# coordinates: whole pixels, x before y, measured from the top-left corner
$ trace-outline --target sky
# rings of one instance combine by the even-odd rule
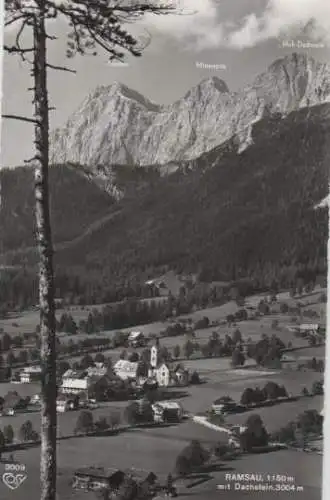
[[[164,16],[147,16],[141,21],[128,27],[133,35],[144,40],[148,37],[149,43],[140,59],[127,56],[122,66],[109,64],[106,54],[99,52],[97,57],[87,56],[66,60],[67,26],[60,19],[49,26],[50,31],[57,34],[58,40],[48,42],[48,59],[54,65],[68,65],[77,71],[76,75],[49,70],[49,94],[50,106],[57,108],[51,112],[50,121],[51,129],[63,125],[87,95],[100,85],[109,85],[117,80],[140,92],[151,100],[161,104],[168,104],[180,98],[191,88],[203,79],[214,75],[223,79],[231,90],[237,90],[252,81],[257,74],[265,70],[274,60],[291,53],[293,49],[283,47],[283,42],[300,40],[323,43],[325,48],[312,48],[307,51],[318,61],[330,62],[330,3],[323,0],[171,0],[177,8],[177,13]],[[4,55],[3,62],[2,113],[33,117],[32,95],[27,89],[32,86],[28,65],[14,55]],[[17,166],[33,156],[33,130],[31,124],[10,120],[3,120],[1,126],[1,141],[0,166]],[[15,35],[15,28],[5,29],[5,42],[9,44]],[[217,67],[206,69],[197,63],[217,65]],[[25,33],[24,42],[29,43],[29,33]]]

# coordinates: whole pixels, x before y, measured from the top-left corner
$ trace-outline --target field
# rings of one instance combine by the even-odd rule
[[[7,382],[9,383],[0,383],[0,397],[4,397],[9,391],[15,391],[19,393],[22,397],[26,397],[28,396],[30,397],[40,392],[40,386],[38,383],[24,384],[19,384],[13,383]]]
[[[193,439],[197,439],[206,445],[211,445],[218,441],[226,441],[226,435],[190,421],[180,425],[167,428],[137,430],[106,438],[74,438],[58,442],[59,477],[58,482],[58,500],[81,500],[81,494],[72,492],[69,482],[75,469],[93,464],[98,466],[126,468],[133,467],[141,469],[152,470],[162,476],[173,470],[175,458],[182,448]],[[264,385],[268,379],[285,385],[289,392],[300,393],[302,386],[310,387],[314,380],[319,379],[319,374],[311,372],[282,371],[278,372],[245,369],[231,370],[222,364],[223,360],[190,360],[191,369],[199,369],[207,380],[205,384],[188,388],[188,396],[180,400],[184,408],[191,413],[205,411],[215,399],[226,394],[238,400],[244,388]],[[179,493],[183,498],[192,496],[197,500],[218,499],[217,484],[225,484],[224,474],[228,472],[281,474],[293,476],[297,485],[302,485],[305,490],[298,495],[303,500],[320,500],[322,456],[314,454],[310,455],[291,451],[283,451],[260,455],[255,455],[222,465],[218,471],[211,473],[210,480],[190,490],[180,486]],[[269,408],[261,408],[256,411],[263,419],[268,430],[272,431],[284,425],[303,411],[309,408],[320,410],[323,405],[323,397],[304,398],[294,403],[287,403]],[[28,477],[22,488],[15,491],[15,499],[24,500],[26,497],[37,498],[39,490],[39,448],[15,452],[15,459],[26,465]],[[41,419],[37,413],[30,413],[1,419],[1,426],[11,422],[16,432],[23,421],[29,418],[37,430]],[[78,415],[77,411],[59,415],[59,435],[64,435],[72,432]],[[126,403],[112,403],[106,408],[101,408],[93,412],[95,420],[99,415],[105,416],[114,408],[121,409]],[[263,498],[267,500],[287,498],[288,492],[263,493]],[[244,422],[249,413],[227,417],[228,423]],[[252,499],[252,493],[244,493],[232,490],[229,495],[235,500],[241,499],[243,495]],[[0,499],[10,500],[11,492],[0,483]],[[84,500],[94,500],[94,498],[84,494]],[[27,388],[29,385],[14,385],[18,388]]]
[[[132,467],[145,470],[151,470],[163,477],[169,472],[173,471],[176,456],[186,444],[195,438],[206,444],[211,444],[221,439],[221,434],[196,424],[189,422],[178,427],[172,427],[160,430],[149,430],[137,431],[107,438],[78,438],[61,442],[58,447],[58,464],[59,468],[58,489],[58,500],[77,500],[82,498],[90,500],[94,497],[72,492],[69,483],[73,473],[78,468],[92,463],[97,466],[125,468]],[[180,497],[187,498],[193,496],[196,500],[219,499],[217,485],[226,483],[225,472],[235,473],[280,474],[294,477],[295,484],[304,486],[304,491],[299,493],[299,499],[304,500],[321,500],[320,485],[321,457],[317,455],[310,455],[289,451],[282,451],[261,455],[254,455],[224,464],[217,471],[210,474],[210,480],[205,483],[190,490],[179,486]],[[27,478],[23,486],[15,491],[15,499],[38,498],[39,488],[39,456],[40,450],[37,448],[15,453],[15,459],[26,466]],[[288,492],[276,493],[263,493],[262,497],[270,500],[274,498],[288,499]],[[253,494],[232,491],[226,496],[235,500],[243,497],[252,498]],[[0,483],[0,497],[4,500],[9,500],[13,493]]]
[[[230,369],[226,359],[212,359],[210,360],[191,360],[186,364],[190,369],[199,371],[205,380],[204,384],[197,386],[191,386],[183,390],[183,397],[179,400],[185,410],[193,414],[204,412],[212,405],[213,401],[222,396],[227,395],[238,401],[246,387],[262,387],[270,380],[284,385],[289,393],[300,395],[303,387],[311,388],[313,382],[320,379],[320,374],[315,372],[302,372],[286,370],[278,371],[250,369],[252,368]],[[267,428],[271,431],[285,424],[306,409],[311,408],[321,411],[323,405],[321,397],[300,399],[298,402],[286,403],[270,408],[261,408],[257,410],[264,420]],[[39,413],[30,413],[28,414],[18,414],[13,417],[0,417],[0,427],[11,423],[16,433],[26,419],[30,419],[35,429],[39,429],[40,423]],[[79,412],[67,412],[58,416],[58,436],[72,434]],[[0,395],[4,395],[9,390],[17,390],[20,395],[31,395],[39,392],[38,384],[0,384]],[[95,420],[100,416],[108,416],[113,409],[123,409],[128,402],[110,402],[102,404],[102,408],[93,411]],[[241,421],[247,418],[248,414],[229,417],[235,421]]]
[[[39,322],[39,312],[36,310],[30,310],[20,313],[10,314],[8,318],[0,320],[0,327],[6,332],[11,335],[15,335],[26,332],[34,332],[36,327]],[[277,295],[278,302],[286,302],[289,306],[293,306],[298,302],[309,309],[315,310],[319,314],[323,314],[326,308],[326,304],[322,304],[319,300],[321,293],[325,292],[325,289],[321,288],[312,293],[298,298],[292,299],[287,292],[282,292]],[[213,321],[225,320],[227,315],[234,314],[238,308],[234,300],[219,306],[207,308],[187,315],[183,315],[179,318],[185,319],[190,318],[196,320],[204,316],[208,317],[211,323]],[[70,313],[77,322],[87,319],[89,313],[94,309],[100,310],[105,304],[93,306],[70,306],[56,311],[56,316],[59,319],[63,313]],[[146,335],[153,333],[158,333],[166,327],[166,323],[159,322],[151,324],[135,327],[144,331]],[[261,299],[265,298],[266,294],[257,294],[247,298],[245,305],[248,307],[256,307]],[[288,323],[290,319],[289,315],[276,314],[276,318],[280,322]],[[270,316],[262,319],[262,324],[259,325],[261,329],[264,325],[266,329],[274,318]],[[258,322],[245,322],[251,325],[252,335]],[[247,336],[251,335],[249,329],[247,329]],[[129,331],[133,328],[127,328],[122,331]],[[201,338],[203,338],[203,333],[201,330]],[[105,332],[109,335],[113,332]],[[164,300],[162,298],[154,300]],[[151,299],[144,299],[148,301]]]
[[[207,445],[227,438],[222,432],[211,430],[190,420],[180,425],[167,428],[137,430],[106,438],[75,438],[59,441],[58,448],[59,477],[58,482],[58,500],[81,500],[82,495],[72,492],[69,482],[75,469],[81,466],[92,465],[124,468],[133,467],[145,469],[164,475],[173,470],[175,458],[181,449],[194,438]],[[203,412],[209,408],[214,400],[226,394],[238,401],[246,387],[262,387],[269,380],[285,385],[288,392],[299,396],[303,387],[311,388],[313,382],[320,379],[321,374],[310,371],[295,371],[284,365],[282,370],[258,370],[249,359],[243,369],[231,369],[230,359],[221,358],[186,360],[184,364],[191,371],[196,370],[206,382],[201,385],[188,387],[186,396],[179,399],[185,410],[192,414]],[[190,490],[182,489],[179,494],[184,497],[193,496],[196,500],[219,499],[217,485],[225,482],[224,475],[226,471],[253,473],[285,474],[295,477],[296,484],[304,486],[304,491],[299,493],[300,500],[320,500],[322,456],[314,454],[306,454],[289,451],[283,451],[260,455],[255,455],[223,465],[219,471],[212,473],[209,481]],[[325,359],[325,346],[309,347],[306,340],[297,338],[286,328],[291,324],[291,315],[277,313],[260,319],[241,322],[237,325],[245,338],[259,339],[263,333],[270,335],[275,333],[285,342],[291,341],[295,347],[305,348],[286,354],[288,361],[303,361],[312,357]],[[319,396],[255,410],[261,417],[268,431],[273,431],[285,425],[306,409],[315,409],[319,411],[323,408],[323,398]],[[26,465],[28,476],[23,486],[15,491],[16,500],[23,500],[27,497],[39,498],[39,448],[35,448],[15,453],[15,459]],[[11,335],[35,330],[39,313],[31,311],[0,322],[0,326]],[[237,306],[233,301],[222,306],[207,309],[188,315],[194,320],[207,316],[210,321],[222,321],[227,315],[237,311]],[[37,431],[40,427],[40,415],[36,412],[21,414],[11,417],[0,417],[0,428],[10,423],[16,434],[24,421],[29,419]],[[79,412],[69,412],[58,415],[58,436],[72,435]],[[0,397],[14,389],[22,396],[31,396],[39,392],[39,384],[0,384]],[[237,328],[224,325],[196,331],[195,341],[202,343],[206,342],[213,331],[217,331],[221,337]],[[107,415],[116,408],[120,412],[128,402],[113,402],[93,411],[94,419]],[[158,333],[166,327],[168,323],[158,323],[136,327],[148,335]],[[161,339],[161,345],[171,348],[177,345],[183,346],[187,338],[186,334],[178,337]],[[70,311],[77,322],[87,317],[90,308],[76,308]],[[244,422],[251,412],[227,417],[227,423]],[[268,500],[288,498],[288,493],[263,493],[262,497]],[[323,314],[326,305],[316,303],[318,296],[313,295],[300,300],[315,301],[315,305],[307,308],[315,307]],[[13,493],[0,483],[0,499],[9,500]],[[243,495],[252,499],[253,493],[230,491],[230,498],[241,499]],[[105,352],[116,362],[122,348]],[[260,301],[261,295],[249,298],[247,305],[255,305]],[[281,294],[278,299],[294,303],[288,294]],[[71,338],[77,340],[78,336],[71,337],[61,333],[61,343]],[[279,320],[279,327],[275,332],[272,326],[273,319]],[[84,500],[95,500],[84,493]],[[111,336],[115,332],[109,331],[101,334]],[[59,309],[58,317],[64,312]],[[71,359],[78,360],[80,356]]]

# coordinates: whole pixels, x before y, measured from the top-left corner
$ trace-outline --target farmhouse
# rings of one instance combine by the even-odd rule
[[[132,362],[125,360],[120,359],[115,363],[114,368],[113,367],[115,373],[120,379],[125,380],[132,379],[136,379],[138,364],[137,362]]]
[[[75,372],[72,370],[69,371],[72,373],[66,373],[61,385],[60,387],[60,391],[65,394],[77,394],[81,392],[88,392],[89,387],[91,386],[91,382],[89,378],[85,373]]]
[[[159,423],[164,422],[178,422],[182,419],[183,415],[183,410],[181,406],[178,402],[172,401],[161,401],[152,405],[152,408],[154,416],[154,421]]]
[[[21,383],[30,383],[35,381],[39,381],[41,377],[41,367],[39,366],[28,366],[23,369],[19,374]]]
[[[125,471],[126,476],[131,478],[139,485],[139,489],[144,498],[150,498],[150,492],[157,490],[157,481],[158,479],[155,473],[142,470],[138,470],[134,468],[135,469],[129,469]]]
[[[82,371],[75,371],[70,369],[65,372],[62,378],[62,383],[60,387],[60,392],[66,394],[73,394],[84,393],[88,395],[90,388],[98,381],[105,376],[107,371],[105,367],[91,367],[86,370]]]
[[[306,332],[315,334],[318,333],[319,328],[319,324],[300,324],[299,327],[300,332]]]
[[[126,475],[123,471],[116,469],[105,470],[101,468],[92,468],[81,469],[75,472],[73,479],[72,486],[75,489],[94,490],[109,489],[112,493],[116,492],[122,483]]]
[[[180,364],[176,366],[173,371],[174,375],[175,380],[176,378],[177,384],[178,385],[183,386],[187,386],[189,382],[189,371],[185,369],[183,365]]]
[[[222,414],[227,412],[233,409],[237,406],[236,402],[231,399],[231,398],[227,396],[223,396],[213,402],[212,407],[211,407],[213,412],[216,414]]]
[[[145,338],[144,334],[140,331],[132,331],[129,335],[128,340],[129,346],[134,347],[143,347],[145,344]]]

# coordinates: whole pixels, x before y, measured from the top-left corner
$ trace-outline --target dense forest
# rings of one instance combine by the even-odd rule
[[[325,272],[328,225],[328,209],[315,207],[328,193],[328,177],[330,153],[330,105],[326,104],[291,113],[287,118],[270,117],[255,124],[252,132],[253,144],[240,154],[225,144],[194,161],[194,168],[189,172],[185,169],[161,178],[125,203],[125,197],[116,207],[121,207],[117,214],[98,230],[81,240],[78,245],[58,251],[55,256],[57,277],[61,293],[75,290],[75,293],[91,295],[138,283],[167,269],[172,269],[179,273],[198,273],[201,281],[252,279],[258,288],[268,287],[275,279],[282,287],[289,287],[300,276],[308,283]],[[111,204],[108,195],[99,192],[100,202],[94,189],[99,189],[82,177],[84,184],[73,181],[61,185],[60,174],[53,174],[53,185],[52,209],[56,238],[67,239],[77,234],[95,217],[98,209],[102,217]],[[16,236],[9,218],[1,215],[1,232],[7,240]],[[19,207],[19,197],[14,196],[13,203],[14,209]],[[18,257],[9,263],[21,264],[23,257]],[[18,214],[18,228],[25,225]],[[81,210],[69,210],[74,206],[81,206]]]
[[[50,170],[49,180],[50,186],[50,200],[53,236],[55,242],[61,242],[70,240],[79,235],[91,224],[110,211],[114,201],[109,195],[88,179],[83,170],[76,167],[65,165],[55,165]],[[34,246],[35,242],[34,227],[34,196],[33,187],[34,177],[32,167],[20,167],[15,169],[4,169],[0,170],[1,194],[0,227],[0,252]]]

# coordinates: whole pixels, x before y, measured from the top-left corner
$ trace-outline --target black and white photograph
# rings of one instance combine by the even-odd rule
[[[327,425],[326,406],[327,310],[330,132],[330,4],[324,0],[2,0],[0,192],[0,500],[163,500],[176,497],[185,500],[287,500],[327,500],[330,496],[325,474],[330,465],[326,452]]]

